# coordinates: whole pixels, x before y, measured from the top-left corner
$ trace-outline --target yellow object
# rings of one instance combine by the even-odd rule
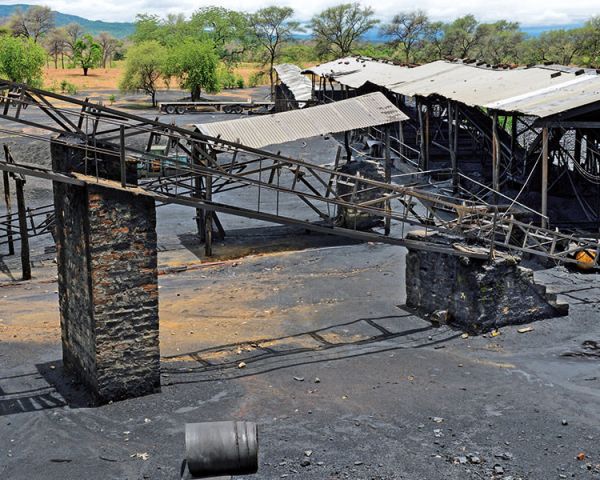
[[[577,267],[582,270],[588,270],[592,268],[595,260],[595,251],[589,250],[580,250],[575,254],[575,258],[578,262]]]
[[[500,335],[500,331],[496,329],[492,331],[491,334],[492,337],[495,337]]]

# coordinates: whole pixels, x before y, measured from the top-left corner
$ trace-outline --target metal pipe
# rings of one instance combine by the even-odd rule
[[[228,475],[243,475],[256,473],[258,469],[258,434],[256,424],[251,422],[235,421],[222,421],[217,422],[189,423],[185,425],[186,459],[189,471],[191,475],[197,478],[203,478],[211,476]]]

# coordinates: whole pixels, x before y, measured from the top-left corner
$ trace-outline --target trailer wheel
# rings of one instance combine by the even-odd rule
[[[182,106],[178,106],[176,110],[177,114],[184,114],[186,111],[186,107]]]
[[[227,114],[232,113],[232,107],[228,105],[225,105],[223,108],[223,112]]]
[[[236,114],[240,114],[243,113],[243,109],[242,106],[238,105],[236,105],[231,107],[231,112]]]
[[[168,114],[174,114],[176,111],[175,106],[171,105],[167,105],[165,108],[165,112]]]

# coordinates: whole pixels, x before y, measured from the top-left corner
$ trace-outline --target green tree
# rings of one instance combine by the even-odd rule
[[[30,38],[25,39],[6,36],[0,36],[0,75],[5,78],[13,82],[26,83],[37,88],[42,85],[43,71],[42,71],[46,58],[46,54],[45,50]]]
[[[386,37],[390,38],[390,44],[402,50],[404,57],[404,61],[407,63],[414,61],[414,56],[413,51],[424,47],[429,31],[430,22],[426,14],[423,10],[417,10],[410,12],[403,12],[395,15],[390,23],[382,26],[381,30],[381,34]]]
[[[12,31],[13,35],[31,39],[36,43],[44,36],[54,28],[54,13],[49,7],[36,5],[30,7],[24,12],[18,8],[13,14],[8,21],[9,26]]]
[[[135,44],[150,40],[155,40],[166,46],[173,46],[193,35],[189,22],[186,22],[184,14],[169,14],[164,20],[155,15],[141,14],[136,16],[135,26],[135,30],[131,38]]]
[[[217,49],[218,56],[228,63],[233,63],[239,60],[244,53],[253,45],[253,41],[248,16],[242,12],[230,10],[222,7],[210,6],[203,7],[194,12],[189,22],[189,29],[192,35],[200,39],[208,39],[212,41]]]
[[[183,88],[190,90],[192,101],[196,101],[200,100],[202,90],[212,93],[219,91],[219,83],[217,70],[219,63],[214,44],[210,41],[204,41],[188,38],[169,49],[166,72],[167,76],[174,76],[178,78],[182,89]]]
[[[124,74],[120,82],[120,89],[124,91],[130,91],[141,90],[151,96],[153,106],[156,106],[156,93],[158,88],[159,80],[164,76],[167,60],[167,49],[156,40],[149,40],[132,46],[128,49],[127,54]]]
[[[91,35],[85,34],[80,39],[75,42],[73,49],[73,57],[72,59],[73,63],[81,67],[83,71],[84,76],[87,76],[90,68],[98,67],[102,58],[102,50],[100,45],[95,41]]]
[[[509,22],[505,20],[501,20],[494,23],[488,24],[479,24],[477,34],[480,39],[480,44],[478,47],[478,57],[492,64],[513,63],[518,61],[518,55],[521,50],[521,45],[524,39],[524,34],[520,29],[519,23],[515,22]]]
[[[348,3],[328,8],[313,17],[309,25],[317,42],[317,49],[321,56],[332,54],[342,56],[346,56],[350,54],[361,36],[380,22],[373,18],[374,13],[371,7],[361,7],[359,3]]]
[[[481,40],[481,36],[483,32],[479,29],[479,23],[474,16],[469,14],[458,18],[452,22],[444,26],[443,32],[442,55],[446,55],[459,58],[467,58],[475,52]]]
[[[271,6],[260,10],[250,17],[250,25],[258,45],[266,52],[266,56],[269,67],[269,74],[271,89],[271,95],[274,95],[274,64],[280,53],[281,48],[284,43],[290,39],[295,31],[300,29],[300,23],[290,20],[294,12],[292,8]]]

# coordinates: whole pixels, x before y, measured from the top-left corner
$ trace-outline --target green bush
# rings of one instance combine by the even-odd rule
[[[68,80],[63,80],[60,85],[60,88],[62,93],[66,93],[70,95],[74,95],[77,94],[77,87],[73,83],[66,81]]]
[[[248,83],[249,88],[250,87],[255,87],[257,86],[265,83],[265,72],[260,71],[254,73],[250,75]]]
[[[236,80],[237,88],[241,89],[245,87],[245,83],[243,77],[239,76],[237,76]]]
[[[236,84],[236,80],[235,76],[232,71],[224,68],[219,69],[219,82],[222,89],[228,89],[235,88]]]

